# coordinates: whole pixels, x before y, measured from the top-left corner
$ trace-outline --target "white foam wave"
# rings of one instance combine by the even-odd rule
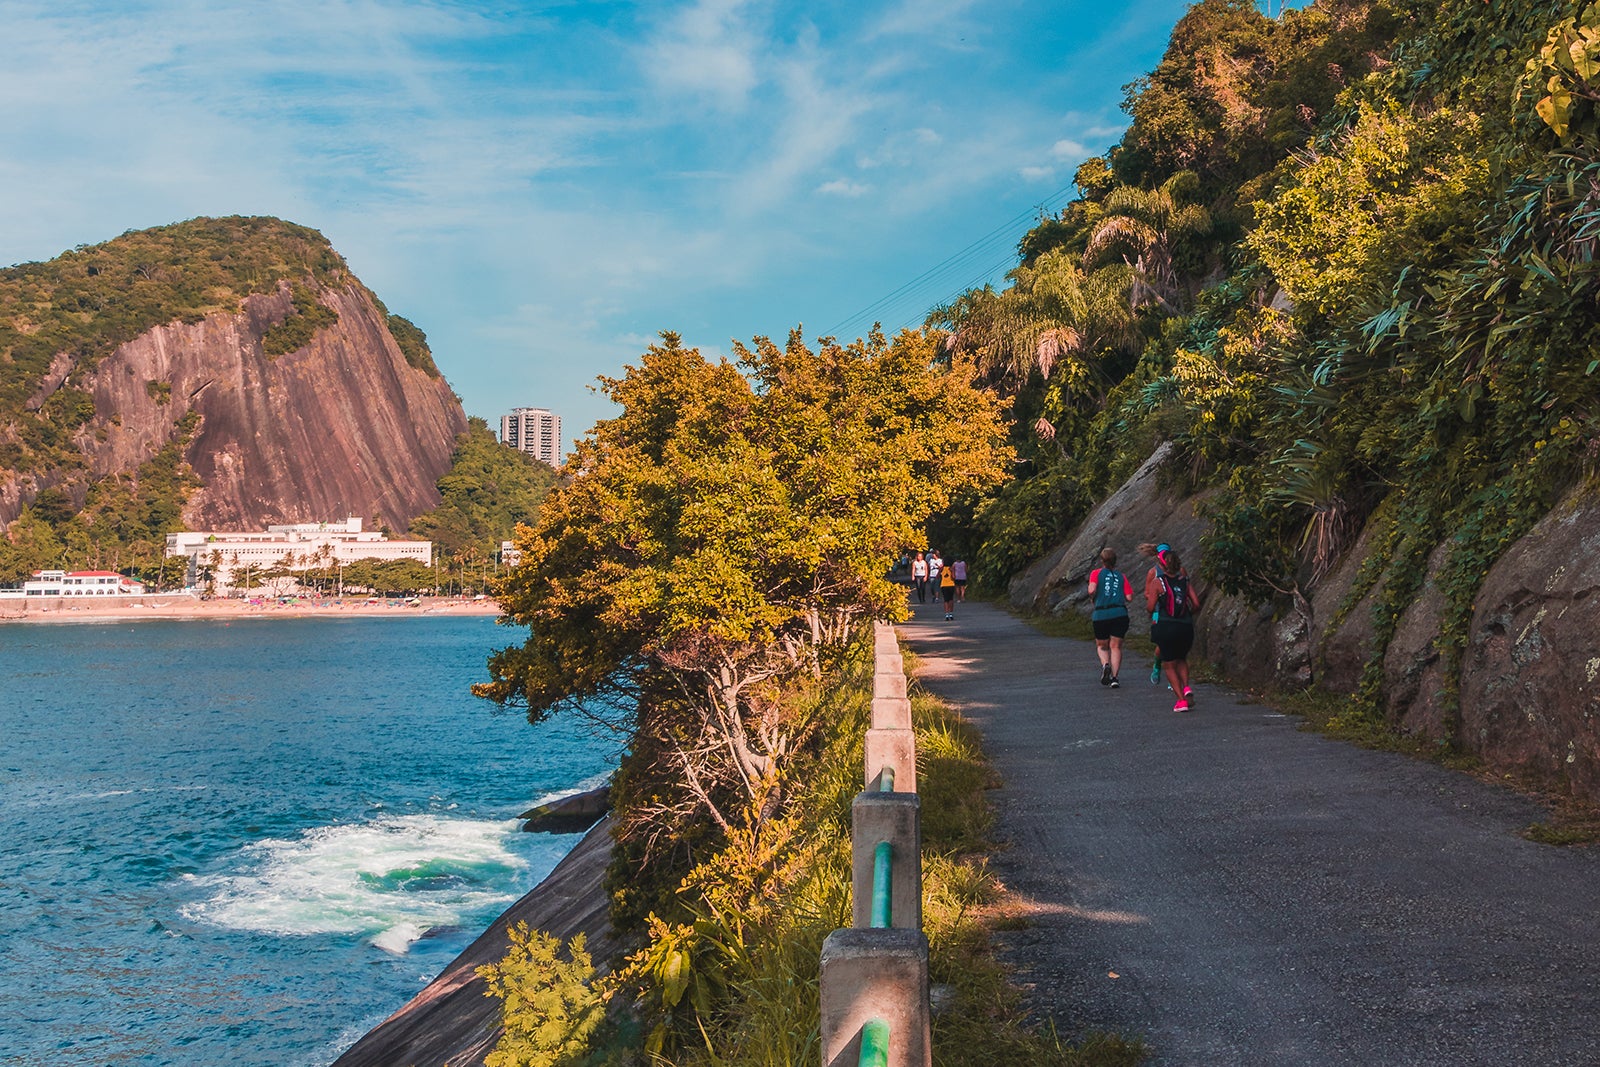
[[[193,879],[208,895],[183,909],[186,918],[228,928],[278,934],[359,934],[386,951],[402,953],[430,929],[456,925],[476,914],[498,910],[516,898],[527,861],[509,848],[520,824],[512,821],[467,820],[430,815],[379,816],[371,822],[313,829],[292,840],[270,839],[245,847],[239,872]]]

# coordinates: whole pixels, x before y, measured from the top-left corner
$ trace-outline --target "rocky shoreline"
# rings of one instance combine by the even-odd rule
[[[609,900],[602,883],[611,854],[610,817],[600,820],[544,880],[504,913],[413,999],[335,1059],[333,1067],[472,1067],[482,1064],[499,1039],[501,1001],[486,994],[486,985],[476,968],[503,958],[509,948],[508,927],[517,922],[565,939],[583,932],[591,954],[597,962],[614,957],[620,946],[609,921]]]

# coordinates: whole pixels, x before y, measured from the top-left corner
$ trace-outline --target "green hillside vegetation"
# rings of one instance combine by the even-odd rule
[[[407,318],[391,313],[383,303],[374,295],[374,303],[385,316],[387,326],[409,365],[424,372],[431,378],[438,379],[441,375],[434,361],[424,332]]]
[[[1079,199],[1026,235],[1007,289],[970,291],[929,318],[951,353],[975,359],[991,386],[1014,400],[1022,475],[995,494],[965,503],[938,542],[977,553],[976,577],[993,588],[1056,543],[1163,440],[1177,450],[1165,473],[1208,495],[1207,580],[1256,602],[1305,611],[1308,593],[1371,520],[1379,545],[1350,602],[1376,589],[1378,642],[1355,716],[1375,717],[1381,704],[1382,654],[1401,608],[1417,593],[1436,545],[1449,544],[1442,585],[1450,604],[1441,641],[1451,678],[1462,651],[1474,596],[1489,565],[1569,488],[1594,473],[1600,434],[1595,254],[1600,198],[1596,8],[1522,0],[1325,0],[1270,21],[1242,0],[1205,0],[1184,16],[1158,69],[1127,89],[1131,127],[1116,146],[1078,171]]]
[[[407,536],[434,541],[436,556],[451,570],[465,574],[466,587],[474,592],[483,591],[485,569],[495,557],[502,540],[511,540],[519,525],[532,526],[537,520],[541,503],[558,478],[554,469],[515,449],[499,443],[483,418],[471,417],[468,430],[458,437],[450,470],[436,482],[442,497],[440,504],[412,521]]]
[[[102,483],[88,483],[86,459],[73,442],[73,434],[95,417],[116,420],[116,412],[96,412],[90,393],[72,386],[72,375],[91,369],[119,346],[156,327],[176,322],[197,323],[210,314],[237,312],[246,296],[271,293],[285,280],[292,286],[294,313],[264,334],[262,347],[269,359],[296,351],[338,320],[337,312],[318,301],[313,287],[348,285],[354,281],[342,259],[318,231],[268,217],[204,218],[126,234],[101,244],[80,246],[49,261],[0,269],[0,476],[15,474],[46,487],[0,539],[0,582],[14,581],[42,565],[115,567],[166,584],[158,548],[165,534],[182,528],[179,516],[195,481],[181,457],[194,426],[173,424],[180,439],[140,469]],[[439,377],[424,332],[374,298],[409,365]],[[30,406],[58,355],[72,358],[67,380],[40,405]],[[145,392],[160,405],[170,404],[171,383],[150,381]]]
[[[0,538],[0,584],[17,584],[44,568],[116,570],[133,576],[154,588],[169,588],[183,584],[183,561],[165,559],[165,534],[183,529],[181,512],[184,500],[198,482],[183,456],[196,424],[192,413],[177,424],[178,436],[133,473],[96,480],[89,486],[85,504],[79,509],[61,489],[45,489]]]

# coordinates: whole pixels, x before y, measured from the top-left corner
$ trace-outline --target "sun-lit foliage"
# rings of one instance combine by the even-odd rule
[[[922,522],[961,489],[996,483],[1008,459],[997,400],[974,387],[964,363],[938,370],[934,344],[919,333],[905,332],[891,341],[877,334],[847,346],[825,341],[814,351],[794,332],[782,347],[765,339],[736,349],[742,365],[710,361],[669,333],[622,377],[603,381],[621,411],[579,442],[568,476],[544,501],[537,525],[518,534],[524,562],[497,587],[510,620],[531,629],[525,644],[496,652],[478,695],[526,706],[535,720],[561,708],[616,703],[637,708],[637,720],[625,725],[645,763],[671,772],[655,789],[635,788],[634,815],[643,835],[675,840],[689,818],[710,818],[725,835],[780,814],[790,787],[788,766],[819,725],[776,700],[784,682],[825,671],[864,623],[905,613],[903,588],[887,577],[900,550],[918,542]]]

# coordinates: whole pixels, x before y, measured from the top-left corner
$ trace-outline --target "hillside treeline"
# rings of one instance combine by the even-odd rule
[[[1376,708],[1384,649],[1400,609],[1416,596],[1436,547],[1448,545],[1440,583],[1450,603],[1438,645],[1455,677],[1475,593],[1489,565],[1567,490],[1594,472],[1600,438],[1595,252],[1600,238],[1600,12],[1548,0],[1323,0],[1270,20],[1246,0],[1204,0],[1179,21],[1160,65],[1125,89],[1131,124],[1118,144],[1077,171],[1079,198],[1026,234],[1006,288],[969,291],[929,317],[951,357],[974,359],[989,386],[1015,401],[1014,443],[1025,460],[1020,476],[996,494],[966,501],[937,540],[976,554],[978,575],[995,587],[1058,542],[1164,440],[1175,448],[1165,473],[1206,498],[1205,577],[1228,593],[1292,608],[1366,529],[1375,543],[1350,602],[1376,590],[1378,642],[1362,696]]]

